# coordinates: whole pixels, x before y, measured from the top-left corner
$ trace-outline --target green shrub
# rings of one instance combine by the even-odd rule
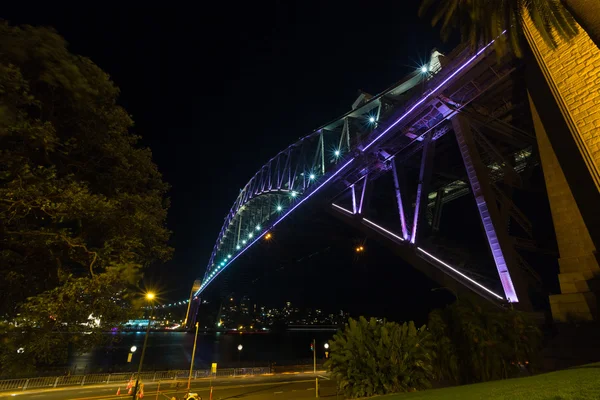
[[[350,318],[344,330],[337,333],[330,343],[331,356],[325,364],[340,385],[341,389],[347,397],[363,397],[396,392],[418,390],[430,387],[430,383],[434,376],[432,363],[434,356],[431,336],[424,326],[417,329],[412,321],[401,325],[386,321],[380,322],[373,318],[368,321],[361,316],[358,321]]]
[[[525,314],[512,309],[503,310],[471,299],[462,299],[444,309],[440,309],[430,312],[428,326],[435,345],[436,357],[434,365],[437,374],[440,378],[449,380],[462,384],[509,378],[518,374],[523,368],[532,369],[537,362],[541,343],[541,333],[533,321]]]

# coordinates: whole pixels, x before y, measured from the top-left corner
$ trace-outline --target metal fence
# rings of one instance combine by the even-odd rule
[[[126,385],[132,379],[136,378],[137,373],[115,373],[113,374],[96,374],[30,378],[0,380],[0,391],[21,391],[35,389],[55,388],[66,386],[72,386],[120,384]],[[213,377],[229,377],[266,374],[271,372],[271,367],[254,367],[252,368],[240,368],[218,369],[216,373],[212,375],[210,370],[194,370],[192,373],[192,379],[197,379]],[[189,376],[189,370],[173,370],[169,371],[146,372],[140,374],[140,379],[145,382],[187,380]]]
[[[314,371],[315,367],[313,364],[304,364],[300,365],[275,365],[271,367],[271,372],[279,374],[284,373],[311,373]],[[323,364],[316,364],[316,371],[321,371],[325,369]]]

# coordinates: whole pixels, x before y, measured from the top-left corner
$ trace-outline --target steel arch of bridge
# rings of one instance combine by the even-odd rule
[[[470,70],[479,68],[493,57],[491,42],[473,54],[463,49],[441,69],[438,57],[439,53],[433,53],[428,72],[415,71],[398,84],[375,97],[361,95],[350,112],[309,134],[279,153],[260,168],[241,191],[227,215],[212,252],[202,283],[194,296],[203,292],[214,279],[249,248],[320,190],[343,178],[352,194],[352,210],[332,205],[348,215],[360,215],[366,189],[356,190],[355,186],[362,179],[367,182],[365,163],[392,161],[394,177],[397,182],[396,162],[393,158],[402,156],[401,151],[418,141],[427,143],[445,134],[451,128],[444,123],[480,94],[481,90],[461,96],[460,101],[444,98],[443,91],[455,83]],[[464,276],[466,285],[482,287],[491,297],[518,303],[517,292],[501,250],[497,248],[498,240],[493,226],[484,224],[503,290],[502,296],[488,289],[417,245],[416,241],[420,202],[423,196],[418,193],[412,225],[409,229],[402,207],[403,203],[397,190],[399,211],[402,221],[402,233],[393,233],[365,218],[361,220],[382,233],[386,233],[414,247],[415,251],[429,258],[430,262],[446,267],[458,274],[458,279]],[[393,155],[380,151],[379,146],[400,131],[405,142]],[[478,200],[482,220],[486,219],[487,205]],[[490,68],[499,80],[503,79],[491,66],[489,61],[483,68]],[[469,174],[471,186],[478,185],[476,176],[472,179]],[[421,120],[415,121],[414,117],[422,114]],[[491,78],[490,86],[496,82]],[[432,107],[433,102],[440,103]],[[410,121],[410,130],[406,126]]]

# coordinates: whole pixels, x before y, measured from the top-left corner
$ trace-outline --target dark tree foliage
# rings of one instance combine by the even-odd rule
[[[539,353],[541,349],[541,333],[534,321],[527,314],[511,309],[506,310],[494,307],[477,299],[462,298],[446,308],[432,311],[429,317],[428,327],[436,346],[435,370],[440,378],[462,384],[509,378],[518,375],[523,369],[534,370],[539,360]]]
[[[164,225],[169,201],[165,198],[168,187],[151,158],[151,151],[138,145],[139,137],[130,133],[133,121],[124,109],[117,105],[119,90],[105,73],[90,60],[70,53],[63,38],[50,29],[25,26],[16,28],[0,21],[0,340],[0,375],[11,374],[11,368],[23,368],[63,361],[68,347],[84,349],[98,342],[101,332],[138,313],[137,288],[143,268],[153,262],[168,260],[173,250],[167,245],[169,233]],[[24,353],[19,355],[15,349],[23,347]]]

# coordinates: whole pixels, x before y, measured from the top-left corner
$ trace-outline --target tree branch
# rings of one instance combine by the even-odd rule
[[[50,236],[59,238],[63,240],[72,248],[81,248],[89,255],[93,256],[92,260],[89,266],[89,270],[92,277],[95,275],[93,271],[93,267],[96,262],[98,257],[98,253],[94,251],[89,250],[86,245],[82,244],[73,243],[66,235],[54,233],[42,232],[27,232],[7,231],[6,234],[29,236]]]

